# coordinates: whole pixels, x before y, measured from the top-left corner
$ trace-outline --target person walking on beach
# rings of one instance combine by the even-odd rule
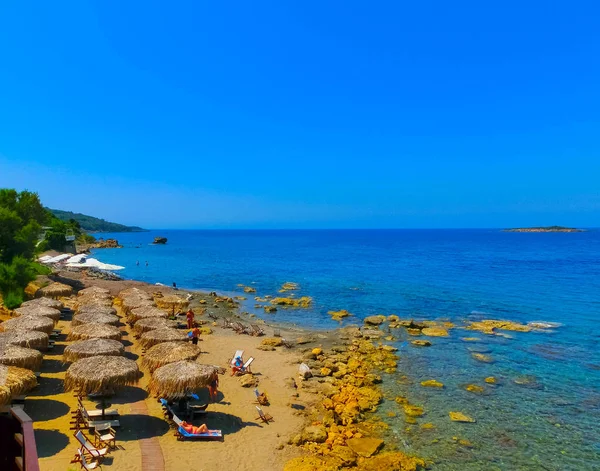
[[[210,399],[214,402],[217,402],[218,390],[218,384],[219,384],[217,375],[215,375],[215,377],[208,387]]]
[[[194,313],[192,309],[190,308],[187,313],[186,315],[187,323],[187,327],[188,329],[192,329],[194,326]]]
[[[197,345],[199,340],[200,332],[200,331],[197,327],[193,327],[195,328],[192,331],[192,343],[193,345]]]

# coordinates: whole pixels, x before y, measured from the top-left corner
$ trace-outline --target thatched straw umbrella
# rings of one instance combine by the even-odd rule
[[[0,405],[8,404],[12,397],[18,396],[34,388],[37,384],[37,379],[34,373],[27,369],[11,366],[0,365]]]
[[[152,299],[151,295],[145,291],[135,287],[133,287],[121,291],[120,293],[119,291],[118,297],[124,299],[132,296],[143,297],[147,299]]]
[[[110,356],[103,355],[79,359],[69,367],[65,375],[64,384],[65,391],[77,390],[84,394],[97,393],[105,393],[108,391],[113,391],[117,388],[136,383],[140,376],[140,372],[137,364],[135,361],[119,356]],[[102,419],[104,419],[105,402],[103,397],[102,402]]]
[[[149,383],[148,390],[152,395],[170,400],[187,396],[187,395],[207,386],[217,377],[217,371],[214,366],[206,365],[191,361],[179,361],[162,366],[155,370]]]
[[[189,302],[187,299],[174,295],[167,295],[167,296],[155,298],[155,302],[158,307],[163,309],[170,311],[168,312],[186,310],[189,306]]]
[[[43,316],[51,319],[55,322],[60,321],[61,313],[59,310],[47,307],[41,306],[28,306],[26,307],[22,307],[15,309],[15,313],[19,315]]]
[[[41,297],[43,298],[36,298],[32,300],[23,302],[21,305],[21,308],[35,306],[42,306],[60,310],[63,306],[63,303],[58,300],[47,298]]]
[[[158,317],[150,317],[138,320],[134,325],[133,330],[135,334],[140,335],[145,332],[161,328],[177,328],[178,322],[173,320],[169,320],[164,318]]]
[[[0,344],[10,345],[36,349],[41,350],[46,350],[48,346],[49,340],[48,334],[33,330],[10,330],[5,332],[0,332]]]
[[[120,319],[115,315],[99,313],[87,312],[86,313],[78,314],[73,317],[71,325],[74,327],[80,325],[94,323],[102,324],[106,324],[114,326],[118,326]]]
[[[54,328],[54,322],[50,319],[44,316],[39,316],[25,315],[7,320],[0,324],[0,331],[19,330],[33,330],[43,332],[50,334]]]
[[[149,348],[157,344],[165,342],[183,342],[188,340],[187,333],[183,330],[168,328],[161,328],[145,332],[140,339],[140,344],[145,348]]]
[[[169,314],[164,311],[155,307],[148,306],[146,307],[140,307],[133,309],[128,313],[127,320],[130,322],[135,322],[141,319],[152,318],[167,318]]]
[[[78,308],[86,305],[93,306],[99,306],[112,307],[113,303],[112,298],[108,297],[88,296],[76,297],[76,301]]]
[[[14,366],[29,369],[33,371],[38,371],[41,366],[43,355],[38,350],[17,346],[2,344],[0,347],[0,364],[3,364],[7,366]]]
[[[174,342],[165,342],[153,346],[144,356],[142,362],[142,366],[152,372],[158,368],[167,364],[186,360],[193,361],[200,355],[201,351],[200,346],[191,344],[192,343]]]
[[[92,286],[81,290],[77,293],[78,296],[93,295],[99,294],[102,295],[110,295],[110,290],[96,286]]]
[[[55,298],[73,295],[73,289],[71,286],[61,283],[55,282],[41,289],[36,292],[36,296],[40,297],[39,296]]]
[[[129,297],[122,300],[122,306],[125,312],[129,312],[134,309],[144,307],[153,307],[155,306],[152,300],[142,298],[134,297]]]
[[[78,306],[77,313],[80,314],[92,312],[92,313],[110,315],[116,315],[117,313],[116,309],[111,306],[106,305],[92,304],[86,304]]]
[[[94,356],[120,356],[124,353],[124,348],[122,343],[116,340],[94,338],[73,343],[65,348],[63,356],[63,362],[73,362],[82,358],[86,358]]]
[[[117,327],[106,324],[94,323],[90,323],[77,326],[73,328],[67,337],[67,341],[80,340],[84,340],[94,338],[100,338],[117,340],[121,340],[121,332]]]

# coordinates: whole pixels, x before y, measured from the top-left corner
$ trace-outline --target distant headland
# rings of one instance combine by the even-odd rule
[[[47,208],[54,216],[63,221],[69,222],[68,221],[73,220],[79,223],[80,227],[83,231],[95,233],[98,232],[144,232],[148,230],[135,226],[128,226],[108,221],[79,213],[75,213],[68,211],[59,210]]]
[[[504,229],[504,232],[570,232],[568,233],[577,232],[585,232],[585,229],[572,228],[561,226],[549,226],[545,227],[540,227],[518,228]]]

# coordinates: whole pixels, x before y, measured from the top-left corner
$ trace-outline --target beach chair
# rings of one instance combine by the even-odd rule
[[[81,450],[85,453],[90,454],[91,458],[100,461],[108,452],[110,448],[106,447],[100,449],[94,446],[83,433],[81,429],[74,434],[75,437],[82,446]]]
[[[250,367],[253,361],[254,361],[254,357],[250,357],[244,364],[241,368],[241,369],[236,372],[236,376],[240,376],[244,374],[251,373],[251,371]]]
[[[78,449],[74,459],[69,463],[79,463],[82,469],[87,470],[91,470],[95,469],[100,466],[99,461],[87,461],[84,451],[82,449]]]
[[[292,343],[287,340],[284,338],[282,338],[282,345],[285,347],[289,349],[293,347]]]
[[[233,322],[231,323],[230,324],[232,329],[238,334],[242,334],[244,330],[244,329],[243,325],[238,322]]]
[[[178,440],[183,440],[187,438],[202,439],[222,439],[222,434],[221,430],[210,430],[207,432],[199,434],[192,434],[183,429],[182,425],[182,421],[174,414],[173,420],[177,426],[177,431],[176,429],[175,435]]]
[[[269,414],[264,413],[264,411],[258,406],[256,406],[259,416],[254,420],[259,420],[259,419],[263,422],[267,424],[269,424],[269,422],[274,421],[273,417]]]
[[[116,449],[116,431],[111,427],[110,427],[101,431],[97,429],[94,430],[94,437],[95,441],[94,446],[97,448],[102,448],[106,447],[110,450]]]
[[[256,388],[255,387],[254,391],[256,398],[256,403],[260,405],[269,405],[268,396],[264,393],[259,393],[258,389]]]
[[[78,398],[78,403],[79,409],[85,410],[86,415],[94,420],[102,417],[102,409],[91,409],[89,410],[85,408],[80,398]],[[105,418],[109,418],[109,419],[113,420],[120,415],[117,409],[105,409],[104,414]]]
[[[235,359],[239,357],[243,359],[244,350],[237,350],[234,355],[230,361],[230,365],[231,367],[235,366]]]
[[[252,328],[251,334],[254,336],[260,336],[265,335],[265,333],[263,329],[257,325],[255,324],[250,324],[251,330]]]
[[[115,428],[120,426],[120,422],[114,419],[96,420],[92,418],[88,415],[87,411],[84,407],[83,409],[79,409],[79,413],[76,415],[75,420],[76,423],[72,422],[70,423],[76,425],[77,429],[82,428],[81,424],[90,429],[94,429],[103,430],[111,427]]]

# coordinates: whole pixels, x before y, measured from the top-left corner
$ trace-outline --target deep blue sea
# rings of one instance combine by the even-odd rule
[[[119,274],[128,278],[192,289],[202,289],[241,294],[238,283],[255,287],[259,296],[274,295],[286,280],[301,284],[296,294],[311,296],[315,304],[310,310],[280,310],[274,316],[255,310],[262,318],[326,329],[340,325],[329,318],[326,311],[346,309],[355,315],[345,323],[359,322],[369,314],[396,314],[404,318],[449,320],[458,324],[485,318],[562,323],[560,327],[544,332],[507,332],[510,338],[457,329],[451,330],[448,338],[430,338],[432,347],[418,348],[406,343],[403,331],[393,331],[401,360],[398,373],[384,380],[387,397],[405,396],[414,404],[423,405],[426,414],[415,424],[405,424],[404,415],[393,399],[385,402],[380,411],[398,448],[435,460],[434,470],[600,470],[600,230],[577,233],[509,233],[493,230],[197,231],[163,230],[159,232],[104,234],[118,239],[125,248],[94,251],[101,261],[126,266]],[[473,424],[450,422],[448,411],[460,411],[478,420]],[[421,387],[420,381],[434,378],[446,384],[442,390]],[[492,356],[494,363],[481,363],[470,357],[473,350]],[[485,394],[479,395],[463,390],[468,382],[485,387]],[[166,245],[151,245],[156,234],[169,238]],[[482,382],[488,375],[500,379],[496,387]],[[463,342],[460,337],[481,337],[478,343]],[[250,295],[246,310],[254,309],[254,295]],[[420,429],[423,423],[435,424],[432,430]]]

